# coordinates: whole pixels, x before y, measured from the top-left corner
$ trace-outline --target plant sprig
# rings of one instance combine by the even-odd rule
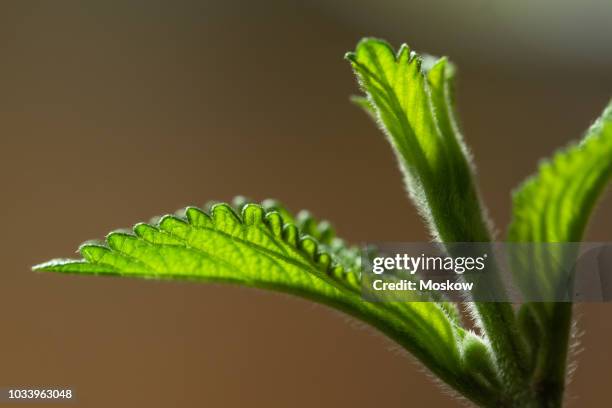
[[[132,230],[110,232],[104,241],[86,242],[79,249],[82,259],[57,259],[35,266],[34,270],[70,273],[229,283],[289,293],[336,308],[377,328],[420,360],[435,376],[478,405],[494,407],[558,407],[562,405],[571,314],[571,303],[525,304],[517,314],[509,303],[467,303],[480,330],[477,334],[463,324],[457,304],[439,301],[371,303],[361,299],[361,251],[338,238],[328,222],[315,220],[307,211],[295,216],[278,202],[268,201],[259,204],[240,197],[231,204],[218,203],[208,208],[188,207],[178,213],[135,225]],[[454,66],[446,59],[418,55],[403,44],[397,53],[384,41],[367,37],[347,56],[366,95],[352,99],[375,119],[393,147],[410,197],[437,242],[490,242],[492,236],[486,212],[478,193],[471,156],[459,129],[453,104]],[[524,183],[514,196],[513,217],[507,240],[515,242],[560,242],[581,241],[590,213],[612,174],[612,103],[587,133],[584,141],[556,154],[553,159],[541,165],[539,173]]]

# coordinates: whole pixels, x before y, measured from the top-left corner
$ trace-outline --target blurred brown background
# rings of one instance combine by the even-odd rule
[[[80,242],[190,204],[199,205],[210,199],[228,200],[238,193],[258,199],[276,197],[293,209],[308,208],[318,216],[333,220],[341,235],[352,241],[414,241],[428,239],[413,208],[405,198],[399,173],[386,142],[364,114],[349,104],[347,98],[358,89],[343,55],[364,35],[384,36],[396,45],[405,40],[418,50],[449,55],[461,68],[458,96],[464,131],[476,157],[483,194],[502,236],[510,215],[509,191],[534,170],[537,160],[582,133],[612,95],[611,4],[603,1],[567,2],[451,2],[367,2],[131,1],[2,1],[0,9],[0,175],[3,192],[0,206],[2,217],[0,301],[2,320],[0,386],[66,385],[75,388],[79,406],[216,407],[356,407],[457,406],[456,402],[440,391],[411,360],[370,329],[355,328],[336,312],[287,296],[234,287],[32,273],[29,266],[57,256],[71,256]],[[585,350],[569,392],[571,406],[607,406],[612,370],[610,305],[578,306]],[[609,198],[602,203],[589,232],[589,240],[611,240],[612,212]],[[385,211],[372,218],[371,210],[384,207]]]

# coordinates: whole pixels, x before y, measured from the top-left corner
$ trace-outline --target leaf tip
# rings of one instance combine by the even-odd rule
[[[30,270],[37,272],[59,272],[68,271],[71,265],[78,265],[83,263],[83,260],[72,259],[64,258],[57,258],[49,261],[37,264],[32,266]]]
[[[53,266],[57,265],[59,260],[55,259],[53,260],[41,263],[31,266],[31,270],[37,272],[39,272],[50,271]]]
[[[355,52],[350,51],[345,53],[343,58],[348,61],[351,62],[355,62],[356,58],[356,56]]]

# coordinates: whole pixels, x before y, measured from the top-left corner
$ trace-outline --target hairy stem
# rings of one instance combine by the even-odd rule
[[[572,303],[567,303],[556,303],[551,305],[549,317],[544,323],[545,325],[543,330],[544,338],[544,344],[538,357],[536,369],[533,379],[533,388],[536,394],[541,407],[552,408],[562,407],[565,385],[567,361],[569,347],[572,313]]]
[[[469,305],[471,311],[485,336],[489,339],[495,360],[504,380],[506,395],[510,395],[519,400],[530,399],[528,382],[526,374],[527,368],[527,359],[524,341],[519,331],[514,310],[511,304],[506,302],[475,302]],[[437,223],[438,231],[441,231],[440,238],[445,242],[491,242],[491,236],[484,212],[475,186],[472,184],[467,186],[466,194],[470,199],[471,205],[466,206],[464,210],[471,213],[464,218],[473,220],[477,224],[457,230],[454,223]],[[491,284],[499,286],[498,291],[503,290],[503,285],[497,276],[492,276],[490,280]],[[432,200],[433,211],[435,220],[442,220],[444,217],[436,217],[436,206]]]

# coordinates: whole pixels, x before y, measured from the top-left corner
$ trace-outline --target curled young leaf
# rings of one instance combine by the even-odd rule
[[[367,99],[357,99],[358,103],[377,118],[378,124],[387,136],[395,151],[406,181],[408,191],[419,212],[424,216],[435,240],[446,242],[485,242],[491,240],[488,228],[474,181],[468,151],[458,128],[452,104],[452,94],[454,67],[444,58],[423,57],[412,51],[404,43],[396,54],[388,43],[378,39],[366,38],[359,43],[355,51],[347,54]]]

